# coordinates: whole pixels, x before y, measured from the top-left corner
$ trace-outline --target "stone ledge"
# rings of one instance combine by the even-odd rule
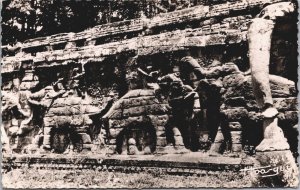
[[[214,23],[210,25],[200,26],[200,29],[190,29],[168,32],[175,33],[173,37],[166,33],[159,34],[151,32],[151,36],[133,36],[131,39],[121,39],[117,42],[112,42],[95,46],[90,44],[83,47],[77,47],[66,50],[56,50],[52,52],[47,52],[39,53],[41,57],[23,53],[15,56],[3,58],[2,63],[5,65],[13,61],[24,62],[26,61],[33,62],[39,67],[44,67],[56,65],[67,64],[67,60],[80,59],[79,62],[93,60],[110,55],[114,55],[122,52],[133,51],[138,51],[139,54],[153,54],[159,52],[181,50],[191,46],[203,47],[213,45],[224,45],[226,40],[230,44],[239,43],[246,40],[247,24],[250,20],[249,15],[226,18],[220,23]],[[162,14],[147,20],[147,25],[148,29],[177,24],[194,21],[201,21],[215,17],[225,17],[236,11],[247,10],[246,12],[256,7],[260,7],[266,4],[271,4],[283,1],[281,0],[249,0],[247,1],[233,2],[210,6],[198,6],[178,11]],[[27,43],[23,44],[23,48],[27,48],[31,46],[42,46],[60,42],[61,43],[73,42],[75,40],[91,40],[91,38],[108,37],[112,34],[128,31],[137,32],[130,29],[130,25],[138,31],[140,31],[146,21],[137,18],[136,20],[124,21],[117,23],[112,23],[105,25],[101,25],[79,33],[68,33],[58,34],[42,38],[32,39]],[[157,45],[148,44],[148,37]],[[229,34],[219,34],[226,32],[232,30]],[[160,38],[162,37],[169,40],[161,41]],[[143,38],[146,39],[146,43],[141,42]],[[11,69],[6,69],[6,72],[12,72]],[[41,65],[36,63],[49,62]],[[129,26],[125,26],[124,22],[129,24]],[[98,51],[91,51],[91,48]],[[181,33],[186,33],[186,35],[181,35]],[[76,35],[81,37],[76,39]],[[158,49],[157,46],[163,46]],[[205,14],[202,10],[206,10]],[[142,27],[136,27],[140,25]]]
[[[56,34],[51,36],[32,39],[28,40],[23,46],[23,48],[52,44],[57,43],[65,43],[69,41],[81,40],[93,37],[94,38],[109,36],[112,34],[121,34],[125,32],[135,32],[142,31],[146,25],[150,29],[152,28],[165,26],[183,23],[189,21],[195,21],[220,16],[226,16],[235,11],[248,10],[263,6],[267,4],[271,4],[279,2],[282,2],[282,0],[248,0],[246,1],[240,1],[220,4],[216,5],[206,6],[201,5],[172,12],[164,13],[158,15],[150,19],[136,19],[123,21],[101,25],[86,30],[78,33],[64,33]]]
[[[58,155],[18,155],[3,155],[3,164],[7,166],[10,163],[17,167],[20,165],[21,168],[24,165],[31,167],[37,164],[43,165],[47,165],[47,164],[56,166],[59,168],[64,165],[76,165],[76,166],[80,165],[87,166],[85,165],[96,166],[103,166],[107,167],[112,166],[118,166],[129,167],[134,166],[145,167],[172,168],[176,168],[199,169],[217,171],[231,170],[238,171],[244,167],[253,165],[252,161],[249,159],[234,158],[221,156],[215,157],[211,157],[204,153],[194,152],[196,153],[188,153],[178,156],[178,154],[158,155],[145,155],[141,156],[115,155],[108,157],[104,155],[90,155],[86,156],[78,155],[74,156]]]

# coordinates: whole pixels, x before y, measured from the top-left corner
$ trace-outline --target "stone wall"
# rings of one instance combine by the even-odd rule
[[[149,122],[156,132],[156,150],[161,150],[168,144],[166,139],[165,126],[171,114],[163,108],[168,105],[166,101],[158,100],[153,90],[149,90],[144,85],[131,90],[128,80],[128,74],[140,67],[144,69],[150,66],[161,71],[163,75],[170,73],[184,55],[191,55],[197,59],[200,65],[208,70],[232,61],[242,72],[231,72],[209,79],[207,85],[201,88],[201,83],[207,83],[206,79],[198,79],[191,71],[182,81],[197,89],[201,106],[194,109],[198,119],[198,127],[196,131],[200,141],[207,142],[207,133],[217,133],[214,146],[215,150],[219,152],[221,144],[227,142],[232,152],[240,152],[250,146],[255,147],[262,139],[261,122],[258,108],[254,99],[251,84],[251,78],[243,73],[249,68],[247,40],[248,27],[254,17],[266,4],[280,2],[279,0],[232,1],[215,5],[196,6],[191,8],[158,15],[150,20],[144,19],[136,19],[98,26],[79,33],[59,34],[43,38],[31,39],[21,45],[20,50],[16,50],[15,56],[4,56],[2,60],[3,91],[16,93],[20,95],[19,100],[21,107],[24,111],[31,111],[26,98],[32,93],[43,88],[56,81],[63,76],[67,87],[67,91],[72,91],[72,73],[75,67],[85,71],[87,97],[83,99],[75,94],[69,94],[54,100],[41,121],[33,120],[30,125],[35,129],[25,136],[19,138],[19,147],[32,143],[42,125],[44,131],[43,140],[50,139],[50,130],[64,126],[73,127],[80,134],[84,148],[91,149],[94,138],[89,130],[94,125],[88,115],[97,112],[107,104],[111,91],[119,107],[112,107],[108,123],[110,135],[107,144],[114,153],[116,146],[121,146],[122,153],[127,145],[125,141],[118,145],[117,138],[124,131],[135,122]],[[297,139],[293,136],[293,127],[297,124],[296,95],[295,83],[297,74],[293,62],[298,55],[292,51],[283,51],[287,49],[296,49],[295,35],[288,38],[279,37],[294,30],[296,24],[289,20],[278,22],[272,39],[271,72],[286,78],[271,77],[272,91],[275,104],[279,111],[279,124],[289,138],[291,146],[296,150]],[[10,128],[19,128],[23,119],[13,114],[8,118],[6,130]],[[211,127],[213,121],[217,127],[219,121],[224,131],[221,135],[217,128]],[[180,133],[174,133],[175,137],[180,145],[184,147]],[[135,63],[130,63],[130,59],[136,56],[140,57]],[[284,49],[277,48],[284,44]],[[42,86],[36,88],[37,83]],[[89,107],[94,108],[90,112]],[[18,117],[17,121],[12,117]]]

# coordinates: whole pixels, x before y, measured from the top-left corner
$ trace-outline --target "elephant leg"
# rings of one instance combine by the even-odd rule
[[[198,150],[200,145],[199,142],[199,135],[197,134],[197,130],[198,126],[197,119],[195,118],[193,118],[190,124],[191,128],[190,133],[190,148],[192,151],[196,151]]]
[[[174,133],[173,129],[174,125],[174,121],[173,117],[170,117],[170,118],[166,125],[165,124],[165,128],[166,140],[168,145],[173,145],[174,147],[175,143]]]

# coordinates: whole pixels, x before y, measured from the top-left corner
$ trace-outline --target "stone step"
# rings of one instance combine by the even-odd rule
[[[84,169],[118,167],[129,168],[133,167],[142,168],[164,168],[171,171],[172,169],[176,172],[183,171],[182,169],[198,170],[217,171],[226,171],[224,170],[239,171],[246,167],[252,166],[254,164],[248,159],[235,158],[220,156],[212,157],[205,153],[197,152],[192,152],[179,155],[178,154],[158,155],[141,155],[137,156],[119,155],[114,155],[109,157],[104,155],[64,155],[59,155],[55,154],[49,155],[3,155],[3,160],[2,160],[4,168],[9,166],[18,168],[23,167],[35,167],[39,166],[45,168],[61,169],[66,168],[77,168]]]

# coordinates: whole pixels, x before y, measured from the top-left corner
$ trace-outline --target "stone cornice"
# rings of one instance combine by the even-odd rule
[[[14,56],[8,57],[3,57],[2,62],[3,67],[1,72],[11,72],[9,65],[16,62],[31,62],[38,67],[50,66],[53,64],[63,64],[67,61],[74,60],[80,62],[84,62],[95,59],[100,60],[105,57],[129,51],[133,51],[140,55],[154,54],[158,52],[175,51],[191,47],[200,47],[238,43],[246,40],[248,25],[251,20],[251,15],[246,15],[253,9],[258,7],[261,8],[265,5],[283,1],[281,0],[242,0],[244,1],[231,2],[210,6],[198,6],[168,13],[161,14],[149,20],[137,19],[107,24],[98,26],[79,33],[67,33],[54,35],[42,38],[37,38],[29,40],[21,45],[22,49],[30,47],[51,45],[70,42],[80,40],[92,40],[103,37],[108,37],[124,33],[130,33],[142,31],[147,29],[151,30],[156,28],[194,21],[201,21],[198,28],[187,28],[182,30],[176,29],[172,31],[152,35],[144,34],[127,39],[120,40],[97,45],[86,45],[82,47],[74,47],[66,49],[38,52],[35,54],[37,55],[21,52]],[[240,16],[230,17],[235,11],[246,11],[243,14],[239,13]],[[211,18],[215,18],[220,17],[219,22],[211,22]]]

